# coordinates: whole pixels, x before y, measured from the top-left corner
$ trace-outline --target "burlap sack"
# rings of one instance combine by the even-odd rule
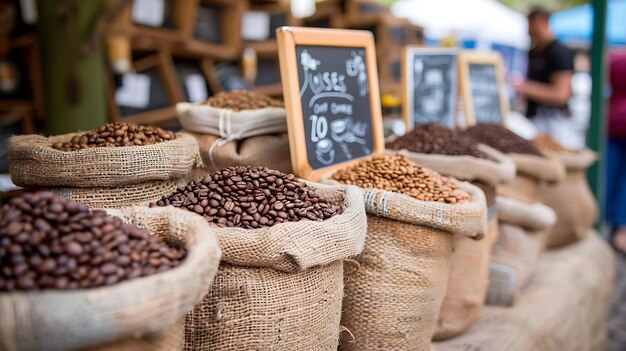
[[[469,203],[454,205],[420,201],[405,195],[373,189],[364,189],[368,228],[364,252],[356,258],[361,267],[354,273],[346,276],[342,324],[348,331],[342,333],[341,350],[428,350],[436,326],[437,317],[446,289],[452,251],[452,233],[481,239],[486,234],[486,205],[484,195],[480,190],[468,183],[460,183],[461,188],[470,193],[472,199]]]
[[[516,166],[517,170],[517,174],[513,181],[503,184],[498,187],[498,194],[507,197],[528,203],[538,202],[540,199],[540,185],[546,183],[557,183],[564,179],[565,175],[565,168],[562,162],[558,158],[548,155],[544,157],[530,155],[510,153],[506,155],[512,159]]]
[[[192,173],[191,179],[199,178],[207,174],[227,167],[239,165],[252,166],[263,166],[272,169],[278,170],[284,173],[292,173],[288,135],[286,133],[282,134],[261,135],[240,140],[228,140],[213,135],[189,133],[196,138],[198,143],[201,157],[204,165],[195,169]]]
[[[135,337],[101,346],[85,349],[81,351],[165,351],[179,351],[183,348],[184,342],[184,319],[176,323],[161,335],[152,335],[148,337]]]
[[[323,222],[300,221],[284,223],[270,227],[256,229],[222,228],[217,231],[223,254],[223,259],[211,291],[187,316],[185,331],[185,350],[325,350],[336,350],[339,338],[341,309],[341,302],[343,294],[343,259],[359,254],[363,249],[366,232],[366,221],[362,195],[359,189],[353,186],[330,186],[312,183],[318,190],[322,198],[341,205],[343,212]]]
[[[608,246],[597,234],[590,234],[579,242],[559,249],[546,252],[539,261],[535,275],[514,307],[487,306],[470,329],[460,336],[435,344],[437,351],[479,350],[484,351],[581,351],[596,350],[594,343],[601,342],[604,336],[595,334],[596,326],[605,324],[605,316],[608,308],[613,285],[614,261],[612,250]]]
[[[549,232],[546,239],[546,247],[552,248],[572,243],[579,240],[586,235],[597,219],[597,212],[595,199],[589,187],[586,177],[586,171],[596,160],[596,154],[588,149],[578,152],[561,152],[554,155],[562,161],[566,168],[566,175],[563,181],[555,184],[542,184],[540,188],[541,202],[550,207],[556,212],[557,216],[556,224]]]
[[[20,186],[55,187],[114,187],[141,183],[151,181],[163,181],[172,180],[187,176],[194,166],[198,166],[200,161],[197,144],[193,137],[181,134],[174,140],[146,146],[108,147],[97,147],[67,152],[54,149],[50,146],[56,142],[70,140],[75,134],[66,134],[47,138],[39,135],[29,135],[15,136],[9,139],[9,148],[10,172],[13,183]]]
[[[132,206],[145,206],[160,199],[164,196],[168,195],[175,191],[178,187],[183,186],[188,182],[184,179],[179,180],[159,181],[146,182],[141,184],[130,185],[115,187],[77,188],[56,188],[44,189],[54,192],[56,195],[74,200],[93,208],[118,208]]]
[[[5,293],[0,296],[0,350],[29,350],[66,351],[83,349],[130,338],[153,335],[157,337],[177,323],[207,292],[218,266],[220,253],[215,232],[200,216],[173,208],[147,208],[134,207],[121,210],[110,210],[111,214],[121,216],[124,221],[144,227],[156,235],[162,236],[172,245],[185,245],[189,252],[181,265],[173,269],[150,276],[122,282],[113,286],[79,290]]]
[[[284,108],[276,107],[269,107],[256,109],[236,111],[229,109],[218,108],[203,104],[183,102],[176,105],[177,118],[184,129],[191,132],[220,136],[221,138],[231,140],[239,140],[255,136],[271,134],[287,133],[286,113]]]
[[[413,162],[432,169],[444,175],[470,181],[476,180],[484,182],[488,184],[495,185],[512,181],[516,174],[516,169],[515,164],[509,157],[495,149],[480,143],[479,148],[488,158],[482,159],[469,156],[456,156],[432,154],[425,154],[412,152],[405,150],[396,151],[392,150],[386,151],[391,154],[400,153]]]
[[[510,306],[514,304],[522,290],[531,277],[542,252],[546,233],[556,220],[554,212],[548,207],[538,203],[532,204],[527,204],[508,198],[497,197],[499,228],[499,237],[496,243],[491,257],[489,279],[486,302],[491,305]]]

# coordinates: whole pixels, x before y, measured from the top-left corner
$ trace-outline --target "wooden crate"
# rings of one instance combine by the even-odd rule
[[[275,30],[282,26],[300,26],[302,23],[300,19],[293,17],[290,10],[289,3],[279,2],[281,3],[263,4],[251,4],[242,19],[242,34],[244,42],[244,46],[253,49],[260,55],[277,53],[276,35]],[[254,41],[250,36],[246,37],[246,35],[261,33]]]
[[[339,0],[324,0],[326,1],[316,4],[316,12],[311,16],[301,19],[302,25],[308,27],[333,28],[343,28],[345,24],[343,13],[341,10],[341,4]]]

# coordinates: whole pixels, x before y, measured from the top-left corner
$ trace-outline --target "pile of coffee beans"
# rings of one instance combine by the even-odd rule
[[[337,208],[319,197],[315,189],[297,180],[293,174],[286,174],[266,168],[237,166],[226,168],[222,170],[205,176],[190,183],[185,187],[170,195],[161,199],[150,206],[165,206],[170,205],[187,209],[203,216],[209,221],[223,227],[240,227],[248,229],[271,226],[278,223],[303,220],[322,221],[331,217],[337,213]]]
[[[333,174],[332,178],[342,183],[356,185],[363,188],[375,188],[404,194],[423,201],[442,202],[452,204],[462,203],[470,201],[470,195],[459,188],[446,177],[441,175],[435,171],[419,165],[408,160],[402,155],[380,156],[362,161],[351,167],[339,171]]]
[[[62,151],[72,151],[94,147],[105,147],[134,146],[149,145],[171,140],[177,137],[176,133],[155,127],[116,122],[106,124],[96,129],[86,133],[73,136],[68,142],[57,142],[52,145],[53,148]]]
[[[537,148],[533,143],[521,137],[502,126],[497,124],[478,124],[464,131],[465,134],[473,138],[476,142],[485,144],[494,148],[504,153],[515,153],[542,156],[541,152]]]
[[[532,139],[532,141],[536,147],[543,151],[559,152],[570,151],[563,146],[549,135],[545,134],[541,134]]]
[[[413,152],[429,154],[454,155],[467,155],[479,158],[486,156],[478,149],[477,143],[472,138],[467,136],[456,130],[450,129],[440,124],[432,123],[418,126],[412,131],[388,144],[387,148],[395,150],[405,149]]]
[[[11,199],[0,210],[0,291],[7,292],[19,290],[67,289],[90,288],[114,284],[122,281],[149,275],[178,266],[187,253],[185,249],[168,246],[161,238],[135,226],[122,223],[119,218],[110,216],[99,210],[91,211],[84,205],[68,199],[61,198],[49,192],[24,193]]]
[[[209,99],[204,103],[213,107],[235,110],[236,111],[252,109],[257,109],[269,107],[282,107],[284,106],[283,102],[253,91],[235,90],[234,91],[224,92],[220,92],[209,98]]]

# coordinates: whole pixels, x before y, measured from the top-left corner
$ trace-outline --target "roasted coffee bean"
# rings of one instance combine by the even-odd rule
[[[179,264],[186,254],[185,250],[168,246],[159,236],[151,235],[144,229],[123,223],[119,218],[108,216],[105,211],[97,210],[90,212],[87,207],[70,200],[57,197],[51,193],[37,192],[10,199],[0,210],[0,291],[90,288],[135,278],[175,267]],[[50,213],[58,214],[55,216],[45,216]],[[148,263],[148,251],[151,255]],[[153,266],[156,261],[159,265]]]
[[[75,136],[68,141],[64,142],[57,142],[52,145],[53,148],[62,151],[74,151],[86,148],[97,147],[139,146],[146,145],[150,145],[175,139],[178,134],[155,127],[131,124],[119,122],[106,124],[96,129],[81,135]]]
[[[176,207],[188,208],[183,204],[191,198],[199,199],[198,204],[193,207],[194,212],[201,214],[209,221],[223,227],[228,226],[232,227],[255,228],[272,225],[286,221],[298,221],[304,219],[318,221],[328,219],[337,213],[337,208],[320,199],[315,190],[304,183],[299,181],[291,174],[284,174],[278,171],[257,167],[247,167],[239,166],[224,169],[206,176],[193,182],[151,205],[152,206],[164,206],[170,204]],[[197,205],[202,207],[202,212],[196,209]],[[302,214],[296,210],[305,210]]]
[[[447,178],[432,170],[412,162],[400,155],[393,156],[379,156],[362,161],[351,167],[338,171],[333,174],[332,178],[342,183],[356,185],[363,188],[373,188],[395,192],[407,195],[423,201],[429,201],[449,203],[453,204],[466,202],[470,200],[469,194],[459,188]]]
[[[566,148],[548,134],[541,134],[532,139],[533,144],[542,151],[553,152],[573,151]]]
[[[464,134],[473,138],[476,142],[485,144],[494,148],[504,153],[515,153],[542,156],[541,152],[537,148],[533,143],[519,136],[513,132],[498,124],[478,124],[464,131]]]
[[[227,92],[220,92],[209,98],[204,104],[218,108],[229,109],[237,111],[243,110],[264,108],[269,107],[282,107],[285,105],[280,101],[253,91],[235,90]]]
[[[433,123],[416,126],[414,130],[388,144],[387,148],[394,150],[398,150],[405,149],[412,152],[430,154],[455,155],[466,155],[480,158],[486,156],[478,149],[478,145],[472,138],[465,135],[460,131],[448,128],[440,124]]]

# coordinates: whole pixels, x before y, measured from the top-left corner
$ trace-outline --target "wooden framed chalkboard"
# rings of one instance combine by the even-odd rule
[[[458,53],[457,49],[437,48],[427,48],[416,46],[407,46],[404,50],[402,60],[402,81],[403,115],[407,131],[411,130],[417,125],[429,123],[440,123],[452,129],[456,124],[456,104],[458,96],[457,80],[458,82]]]
[[[292,27],[282,27],[277,30],[281,75],[286,109],[293,170],[297,176],[315,181],[322,175],[347,166],[363,158],[384,153],[384,144],[374,41],[371,33],[363,31]]]
[[[508,112],[508,105],[504,88],[504,71],[501,57],[498,53],[490,52],[464,51],[459,56],[459,75],[464,108],[467,124],[469,126],[479,123],[489,123],[504,124]]]

